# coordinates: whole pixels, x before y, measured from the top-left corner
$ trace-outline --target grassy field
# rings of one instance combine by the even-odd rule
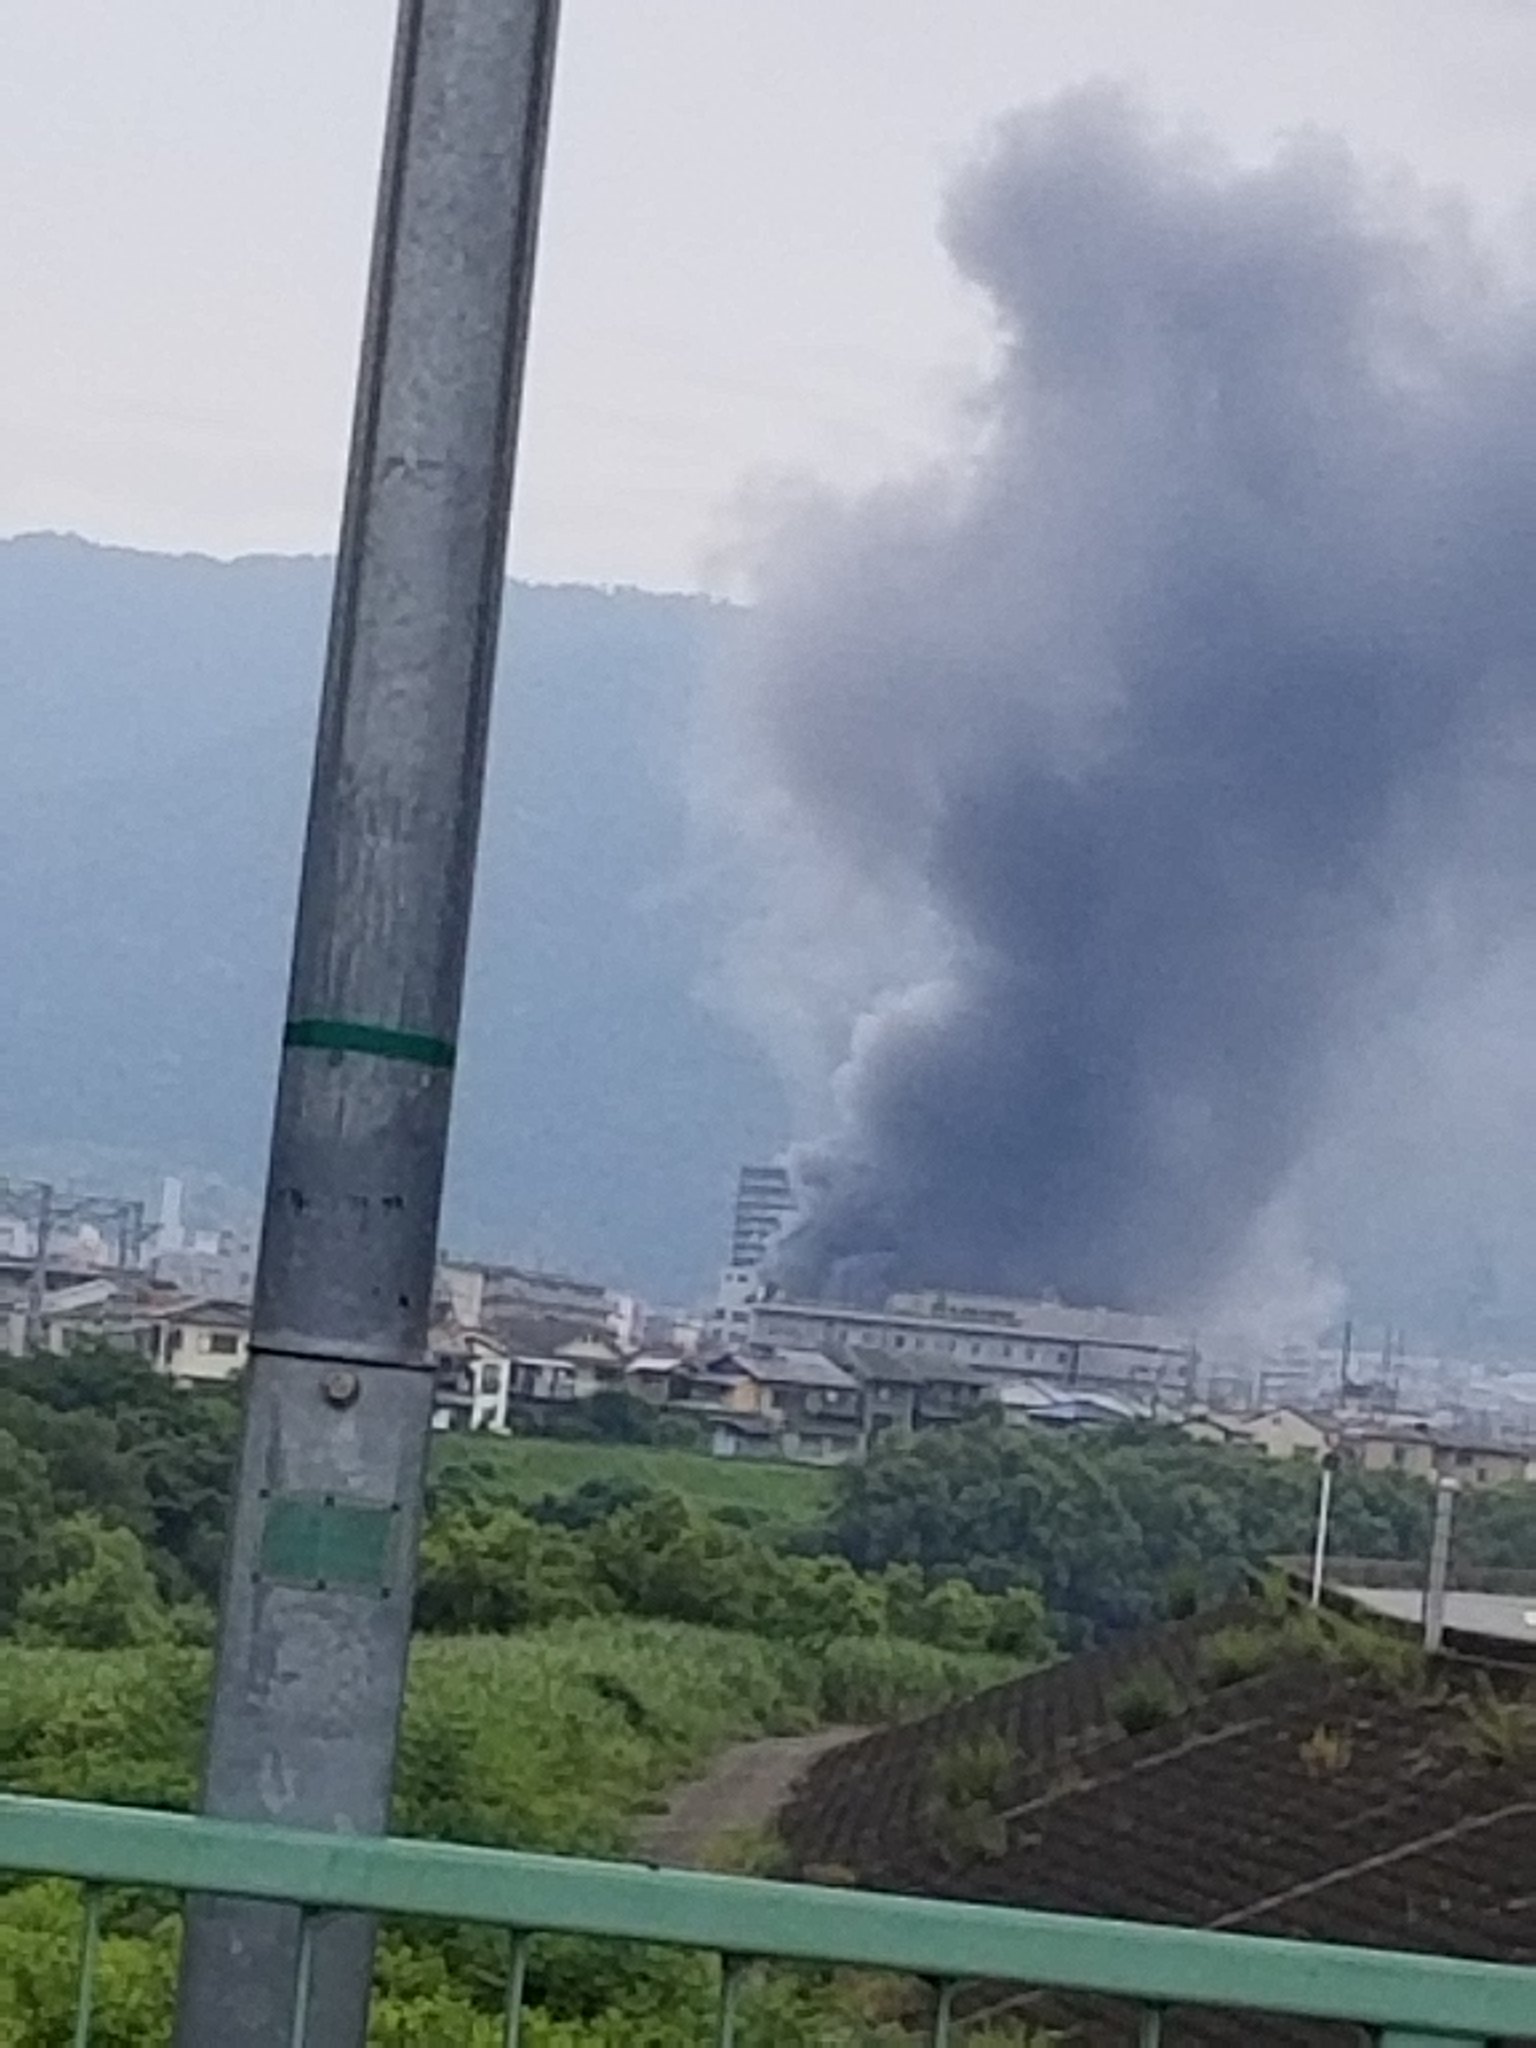
[[[612,1616],[505,1635],[418,1638],[413,1648],[395,1824],[401,1832],[545,1851],[616,1850],[627,1840],[632,1820],[705,1765],[726,1743],[758,1735],[806,1731],[821,1723],[881,1719],[921,1710],[998,1681],[1014,1668],[996,1657],[959,1655],[897,1638],[853,1638],[815,1647],[680,1623]],[[183,1807],[193,1798],[209,1665],[206,1651],[168,1647],[102,1652],[0,1645],[0,1791]]]
[[[887,1638],[835,1642],[822,1650],[682,1624],[607,1617],[503,1637],[421,1638],[414,1648],[394,1822],[401,1833],[561,1852],[624,1853],[637,1820],[731,1741],[924,1707],[998,1680],[1008,1667]],[[208,1673],[207,1652],[185,1649],[92,1652],[0,1645],[0,1790],[185,1806],[192,1797]],[[715,1967],[703,1957],[552,1938],[536,1944],[527,2048],[703,2048],[714,2039]],[[387,1934],[380,1956],[371,2048],[495,2048],[505,2037],[495,2013],[505,1966],[505,1943],[486,1933],[413,1924]],[[68,1884],[0,1885],[0,2048],[67,2048],[80,1938],[79,1902]],[[148,2048],[167,2039],[178,1934],[175,1919],[142,1894],[108,1894],[91,2040],[105,2048]],[[742,2019],[741,2048],[853,2048],[894,2037],[844,2013],[835,1992],[782,1975],[755,1987]]]
[[[803,1525],[816,1520],[828,1500],[832,1473],[806,1467],[716,1459],[703,1452],[632,1445],[567,1442],[538,1438],[476,1436],[441,1437],[433,1446],[433,1476],[440,1479],[453,1472],[473,1473],[487,1492],[524,1506],[549,1494],[568,1492],[592,1479],[625,1479],[684,1494],[711,1510],[729,1506],[746,1509],[779,1526]]]

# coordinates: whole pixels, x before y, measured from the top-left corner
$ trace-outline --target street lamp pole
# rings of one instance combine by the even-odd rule
[[[1441,1477],[1437,1482],[1433,1525],[1423,1606],[1423,1647],[1430,1654],[1438,1653],[1442,1645],[1449,1570],[1452,1523],[1458,1483],[1454,1477]]]
[[[1321,1606],[1337,1453],[1330,1448],[1321,1457],[1314,1546],[1311,1573],[1309,1604],[1314,1608]]]
[[[433,1388],[426,1351],[559,0],[402,0],[254,1306],[242,1451],[228,1548],[202,1798],[205,1813],[346,1833],[379,1833],[387,1824],[404,1680]],[[177,2048],[361,2048],[366,2029],[374,1928],[363,1915],[306,1921],[297,1907],[205,1897],[189,1902],[177,2024]]]

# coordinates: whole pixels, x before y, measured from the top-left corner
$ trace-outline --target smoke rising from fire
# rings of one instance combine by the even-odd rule
[[[851,503],[802,502],[764,538],[735,708],[774,842],[828,904],[855,897],[895,934],[922,932],[923,970],[884,988],[854,1028],[828,1131],[800,1157],[811,1213],[783,1255],[791,1284],[851,1291],[897,1284],[1060,1292],[1069,1298],[1183,1307],[1221,1282],[1312,1141],[1321,1109],[1361,1056],[1371,993],[1457,862],[1456,827],[1487,758],[1524,727],[1536,636],[1536,327],[1453,203],[1365,172],[1337,140],[1298,138],[1262,167],[1238,167],[1198,138],[1161,131],[1127,96],[1095,88],[1014,117],[951,197],[945,236],[954,260],[994,307],[999,349],[983,407],[949,464]]]

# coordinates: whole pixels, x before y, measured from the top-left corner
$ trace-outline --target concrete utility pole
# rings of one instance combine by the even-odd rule
[[[1435,1508],[1423,1609],[1423,1646],[1431,1654],[1438,1652],[1442,1646],[1450,1554],[1451,1528],[1458,1483],[1454,1478],[1442,1477],[1437,1482]]]
[[[34,1256],[28,1285],[25,1341],[28,1349],[42,1349],[47,1337],[46,1308],[48,1285],[48,1263],[54,1222],[54,1189],[51,1183],[39,1182],[35,1184],[36,1195]]]
[[[255,1297],[243,1445],[230,1535],[203,1790],[205,1812],[354,1834],[386,1828],[404,1679],[433,1385],[426,1355],[440,1202],[559,0],[403,0]],[[360,1915],[302,1923],[298,1909],[203,1897],[189,1906],[176,2037],[179,2048],[360,2048],[365,2029],[374,1930]]]

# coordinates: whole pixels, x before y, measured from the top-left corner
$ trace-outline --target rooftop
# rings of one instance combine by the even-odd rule
[[[567,1355],[581,1347],[600,1346],[616,1359],[622,1356],[622,1349],[607,1330],[575,1323],[558,1316],[516,1311],[486,1316],[486,1328],[509,1357],[522,1361],[540,1360]]]
[[[846,1359],[849,1370],[859,1379],[877,1380],[890,1384],[919,1386],[938,1383],[991,1389],[996,1387],[998,1376],[952,1358],[909,1351],[894,1353],[868,1346],[846,1345],[838,1348],[837,1358]]]
[[[1105,1346],[1183,1358],[1192,1350],[1189,1337],[1155,1318],[1106,1309],[1079,1309],[1056,1303],[1014,1304],[1007,1310],[965,1306],[963,1301],[951,1303],[944,1296],[897,1296],[883,1309],[854,1308],[832,1303],[771,1298],[754,1305],[759,1318],[794,1317],[835,1321],[848,1327],[888,1326],[895,1321],[910,1329],[928,1325],[938,1331],[971,1337],[1012,1337],[1025,1341]]]
[[[1346,1424],[1340,1431],[1340,1443],[1383,1442],[1509,1458],[1536,1459],[1536,1445],[1510,1438],[1495,1438],[1429,1425],[1384,1421],[1377,1423]]]
[[[1254,1601],[1191,1618],[1062,1662],[924,1719],[885,1729],[820,1761],[785,1815],[783,1832],[802,1871],[834,1866],[856,1884],[1052,1910],[1525,1962],[1536,1961],[1536,1706],[1521,1675],[1448,1661],[1426,1685],[1411,1647],[1394,1636],[1331,1618],[1285,1625]],[[968,2007],[1064,2028],[1085,2048],[1126,2041],[1124,2013],[1088,1998],[1035,1998],[997,1989]],[[1244,2048],[1272,2041],[1293,2048],[1345,2039],[1332,2029],[1180,2013],[1169,2029],[1179,2044]],[[1259,1660],[1268,1629],[1277,1647],[1272,1663]],[[1152,1705],[1132,1723],[1136,1690]],[[1376,1662],[1360,1646],[1387,1643]]]
[[[858,1384],[850,1373],[821,1351],[789,1347],[760,1348],[747,1347],[729,1354],[742,1375],[766,1384],[849,1391]]]

